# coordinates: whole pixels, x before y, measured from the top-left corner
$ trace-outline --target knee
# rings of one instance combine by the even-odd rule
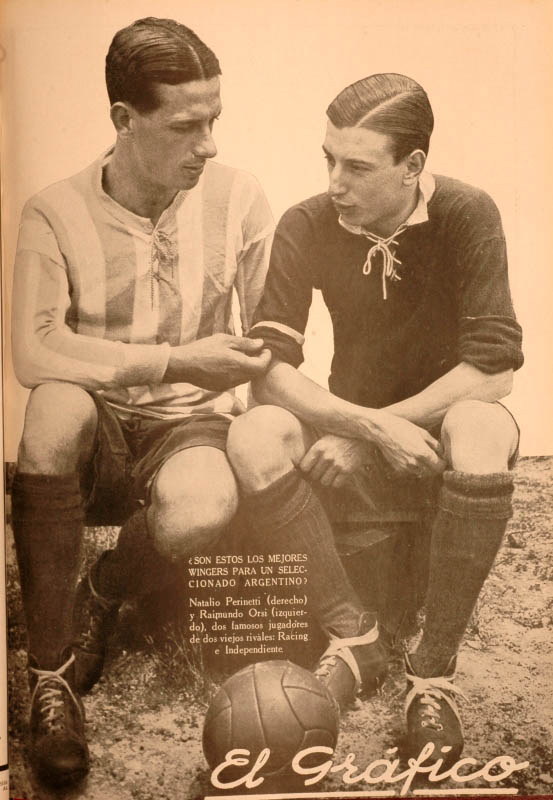
[[[18,467],[21,471],[50,474],[73,471],[91,454],[95,438],[97,419],[96,406],[90,394],[77,385],[61,383],[40,384],[32,390],[28,400],[22,437],[18,454]]]
[[[517,434],[515,423],[509,414],[501,405],[477,400],[465,400],[455,404],[448,410],[442,425],[442,441],[449,464],[456,470],[479,473],[507,471],[509,458],[516,446]]]
[[[238,502],[238,493],[234,481],[223,481],[218,484],[215,474],[210,481],[184,480],[173,472],[162,468],[152,487],[151,504],[149,512],[152,530],[156,547],[160,553],[173,561],[178,561],[192,553],[204,550],[214,544],[236,513]]]
[[[262,489],[262,484],[275,478],[289,470],[300,461],[307,449],[306,434],[300,421],[291,413],[279,407],[267,405],[256,407],[234,420],[230,428],[227,444],[227,455],[242,487],[248,490]]]

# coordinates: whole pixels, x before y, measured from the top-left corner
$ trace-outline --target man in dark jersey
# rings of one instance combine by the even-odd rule
[[[374,612],[365,610],[346,577],[335,552],[328,516],[313,485],[340,490],[346,510],[360,503],[367,519],[405,521],[433,512],[425,625],[416,649],[406,657],[407,694],[407,755],[416,757],[430,741],[435,755],[452,764],[464,747],[454,679],[457,652],[481,588],[491,568],[511,513],[512,468],[518,448],[518,427],[507,409],[496,401],[510,392],[513,371],[522,365],[521,331],[511,306],[504,235],[496,205],[483,191],[424,170],[434,118],[426,93],[415,81],[395,73],[368,76],[343,90],[329,106],[327,131],[323,149],[329,172],[329,191],[298,204],[285,213],[276,232],[267,283],[250,335],[263,338],[273,355],[270,370],[254,382],[254,394],[261,404],[233,423],[227,449],[245,501],[260,533],[283,546],[308,552],[311,574],[326,577],[311,584],[311,604],[331,642],[315,672],[344,707],[360,689],[373,689],[386,674],[387,649]],[[313,287],[321,290],[332,319],[335,346],[328,392],[298,372]]]

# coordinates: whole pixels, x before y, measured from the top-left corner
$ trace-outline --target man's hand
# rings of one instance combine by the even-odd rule
[[[263,347],[264,343],[262,339],[252,339],[223,334],[216,334],[181,346],[173,347],[163,381],[169,383],[186,382],[213,391],[223,391],[248,381],[264,372],[268,367],[271,360],[271,352]]]
[[[424,477],[443,472],[447,465],[443,459],[440,443],[426,430],[402,418],[384,411],[378,411],[376,418],[373,413],[370,436],[370,440],[376,444],[385,459],[396,472],[413,476]]]
[[[362,440],[345,438],[331,434],[327,434],[314,443],[305,455],[299,465],[299,469],[312,480],[316,480],[326,487],[338,488],[346,482],[349,475],[355,472],[368,460],[367,446]]]

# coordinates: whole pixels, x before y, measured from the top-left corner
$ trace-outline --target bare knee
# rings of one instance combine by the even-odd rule
[[[305,427],[293,414],[277,406],[266,405],[256,407],[234,420],[231,426],[227,443],[227,454],[241,486],[246,491],[258,491],[287,472],[300,462],[308,447],[310,435]]]
[[[187,458],[179,458],[179,454],[168,461],[160,470],[152,487],[149,521],[157,548],[162,554],[175,561],[206,548],[215,542],[236,513],[238,502],[238,494],[234,477],[223,452],[219,451],[220,458],[204,464],[196,456],[193,467]],[[204,448],[193,448],[198,451]]]
[[[82,466],[92,456],[97,424],[97,413],[95,404],[90,394],[77,385],[65,383],[49,383],[39,385],[31,391],[27,405],[23,432],[18,454],[18,467],[21,472],[48,474],[60,474],[74,471]]]
[[[510,456],[514,453],[517,444],[518,434],[515,423],[509,413],[501,405],[477,400],[465,400],[455,404],[448,410],[442,425],[442,441],[448,462],[453,469],[462,471],[482,474],[507,471]]]

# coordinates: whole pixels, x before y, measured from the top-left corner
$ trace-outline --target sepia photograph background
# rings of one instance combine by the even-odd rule
[[[115,140],[103,75],[104,58],[114,32],[134,19],[149,15],[174,17],[193,28],[217,53],[222,69],[223,114],[216,124],[217,160],[253,173],[260,181],[277,220],[290,205],[326,189],[326,167],[322,155],[326,106],[344,86],[370,73],[390,71],[408,74],[427,90],[436,120],[427,166],[432,172],[451,176],[485,189],[499,206],[507,238],[512,292],[516,311],[524,332],[525,365],[507,402],[521,424],[523,454],[553,454],[552,370],[553,314],[551,309],[553,230],[551,223],[553,160],[551,146],[553,50],[551,37],[553,4],[548,1],[411,0],[378,2],[374,0],[235,0],[231,2],[208,0],[3,0],[3,42],[5,47],[3,117],[4,255],[6,460],[14,460],[26,396],[13,377],[9,348],[10,275],[21,208],[30,194],[87,166]],[[328,314],[317,297],[311,315],[305,372],[325,384],[332,346]]]
[[[519,785],[520,793],[545,795],[553,791],[553,706],[550,695],[553,631],[551,533],[553,500],[550,456],[553,452],[553,282],[552,255],[553,3],[548,0],[279,0],[0,0],[2,62],[2,223],[4,353],[4,461],[15,461],[27,394],[14,378],[10,353],[11,274],[20,212],[29,195],[86,167],[115,141],[103,75],[105,54],[116,30],[143,16],[173,17],[194,29],[217,54],[222,68],[223,113],[215,128],[217,160],[255,174],[267,195],[276,221],[294,203],[326,189],[327,176],[321,148],[328,104],[343,87],[371,73],[391,71],[408,74],[426,88],[436,119],[427,166],[434,173],[451,176],[487,190],[500,209],[507,240],[513,301],[524,335],[525,364],[506,403],[520,422],[522,460],[516,473],[515,515],[496,568],[486,585],[460,661],[461,676],[473,702],[466,711],[467,751],[483,760],[507,752],[531,762]],[[93,767],[83,796],[90,800],[150,800],[155,796],[197,798],[209,791],[200,740],[206,705],[204,684],[177,690],[167,678],[168,651],[137,651],[118,640],[104,683],[85,700]],[[8,597],[10,604],[10,731],[13,795],[54,800],[38,791],[27,769],[24,745],[26,717],[24,634],[13,551],[8,547]],[[372,705],[353,709],[344,725],[340,748],[378,759],[396,740],[401,723],[396,684]],[[303,371],[325,385],[332,351],[330,320],[320,297],[316,293],[309,322]],[[102,546],[113,544],[114,530],[101,533]],[[100,545],[87,539],[87,554]]]

